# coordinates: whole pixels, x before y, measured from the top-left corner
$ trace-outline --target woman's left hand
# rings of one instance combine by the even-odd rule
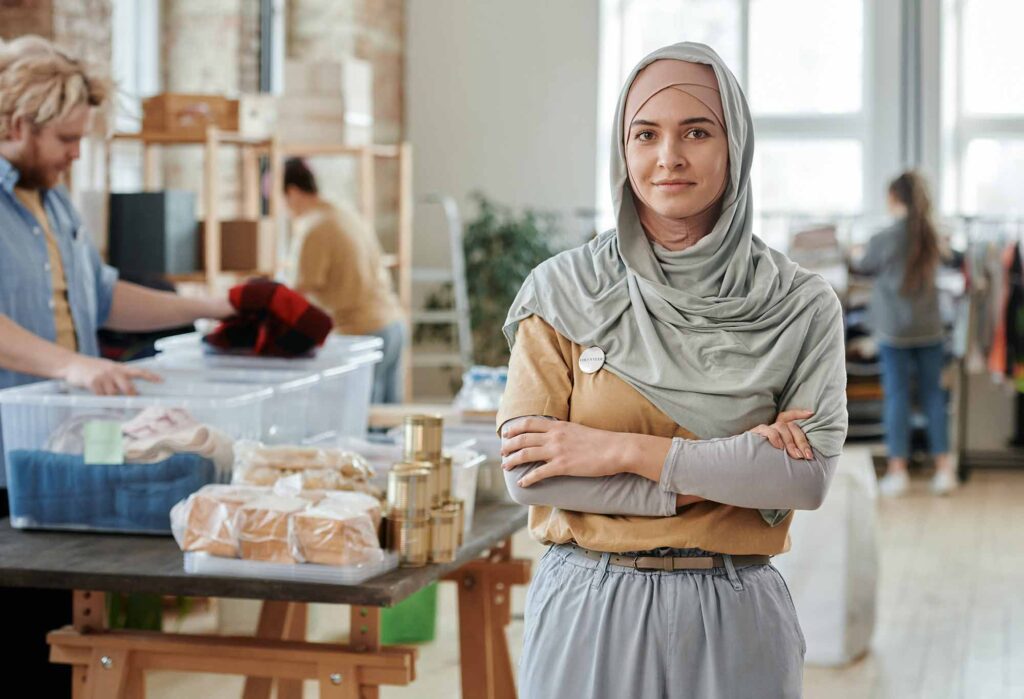
[[[568,476],[597,477],[613,475],[627,470],[621,457],[623,442],[630,435],[592,428],[570,422],[558,421],[540,417],[531,417],[511,422],[502,433],[502,467],[507,470],[526,464],[542,462],[540,466],[532,470],[517,483],[521,487],[526,487],[544,479],[555,476]]]

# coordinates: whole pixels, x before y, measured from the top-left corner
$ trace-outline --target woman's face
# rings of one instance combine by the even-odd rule
[[[635,193],[655,212],[667,218],[681,219],[703,212],[723,194],[728,173],[728,137],[712,112],[694,97],[678,89],[668,88],[655,94],[640,109],[629,126],[625,151],[627,167]]]

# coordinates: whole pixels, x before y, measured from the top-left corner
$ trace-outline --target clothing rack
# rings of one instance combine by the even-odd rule
[[[1009,443],[1003,449],[969,449],[968,439],[964,439],[958,452],[962,472],[966,475],[974,468],[1024,468],[1024,392],[1018,387],[1013,401],[1015,413],[1013,421],[1014,434]],[[975,259],[972,250],[974,246],[994,244],[997,250],[1016,244],[1019,254],[1024,254],[1024,218],[964,217],[965,252],[969,261]],[[961,360],[958,378],[963,387],[961,398],[961,425],[965,437],[969,436],[967,413],[970,397],[971,374],[966,361]],[[968,295],[965,312],[967,328],[973,328],[974,305]]]

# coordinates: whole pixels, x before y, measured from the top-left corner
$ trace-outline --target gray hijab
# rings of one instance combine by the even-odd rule
[[[735,77],[711,48],[697,43],[679,43],[651,53],[633,69],[619,97],[612,143],[611,184],[617,227],[596,237],[588,244],[549,259],[531,272],[511,307],[503,331],[512,346],[519,321],[535,314],[563,336],[582,347],[599,346],[606,354],[605,368],[626,381],[676,422],[702,439],[733,436],[762,423],[771,423],[779,411],[798,407],[816,411],[813,417],[800,423],[813,447],[827,457],[840,453],[846,432],[845,363],[841,310],[834,292],[820,276],[809,273],[753,236],[750,172],[755,145],[749,108]],[[670,251],[648,240],[637,214],[625,162],[623,114],[630,86],[644,67],[662,58],[710,65],[717,79],[727,131],[730,169],[719,218],[708,235],[684,251]]]

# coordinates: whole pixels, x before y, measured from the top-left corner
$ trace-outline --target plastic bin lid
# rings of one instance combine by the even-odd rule
[[[160,375],[166,381],[197,380],[221,383],[269,386],[277,390],[294,390],[311,386],[320,382],[321,373],[310,369],[285,369],[269,370],[223,366],[209,366],[196,361],[194,356],[173,354],[129,362],[133,366],[144,368]]]
[[[269,399],[274,393],[270,387],[250,384],[222,383],[200,380],[182,380],[157,383],[134,381],[138,395],[132,396],[99,396],[59,381],[43,381],[12,388],[0,390],[0,405],[48,405],[56,407],[121,408],[143,408],[151,406],[162,406],[204,409],[226,409],[243,407]]]
[[[336,352],[355,353],[367,351],[380,350],[383,346],[383,339],[373,336],[342,335],[333,333],[327,337],[324,344],[311,358],[319,357],[325,354]],[[158,352],[168,352],[186,350],[203,350],[202,336],[198,331],[161,338],[157,340],[154,345]]]
[[[314,355],[294,358],[265,357],[237,354],[207,352],[198,332],[159,339],[154,345],[161,355],[189,356],[208,366],[278,370],[284,369],[321,371],[358,363],[379,361],[382,357],[383,339],[372,336],[348,336],[331,334]]]

